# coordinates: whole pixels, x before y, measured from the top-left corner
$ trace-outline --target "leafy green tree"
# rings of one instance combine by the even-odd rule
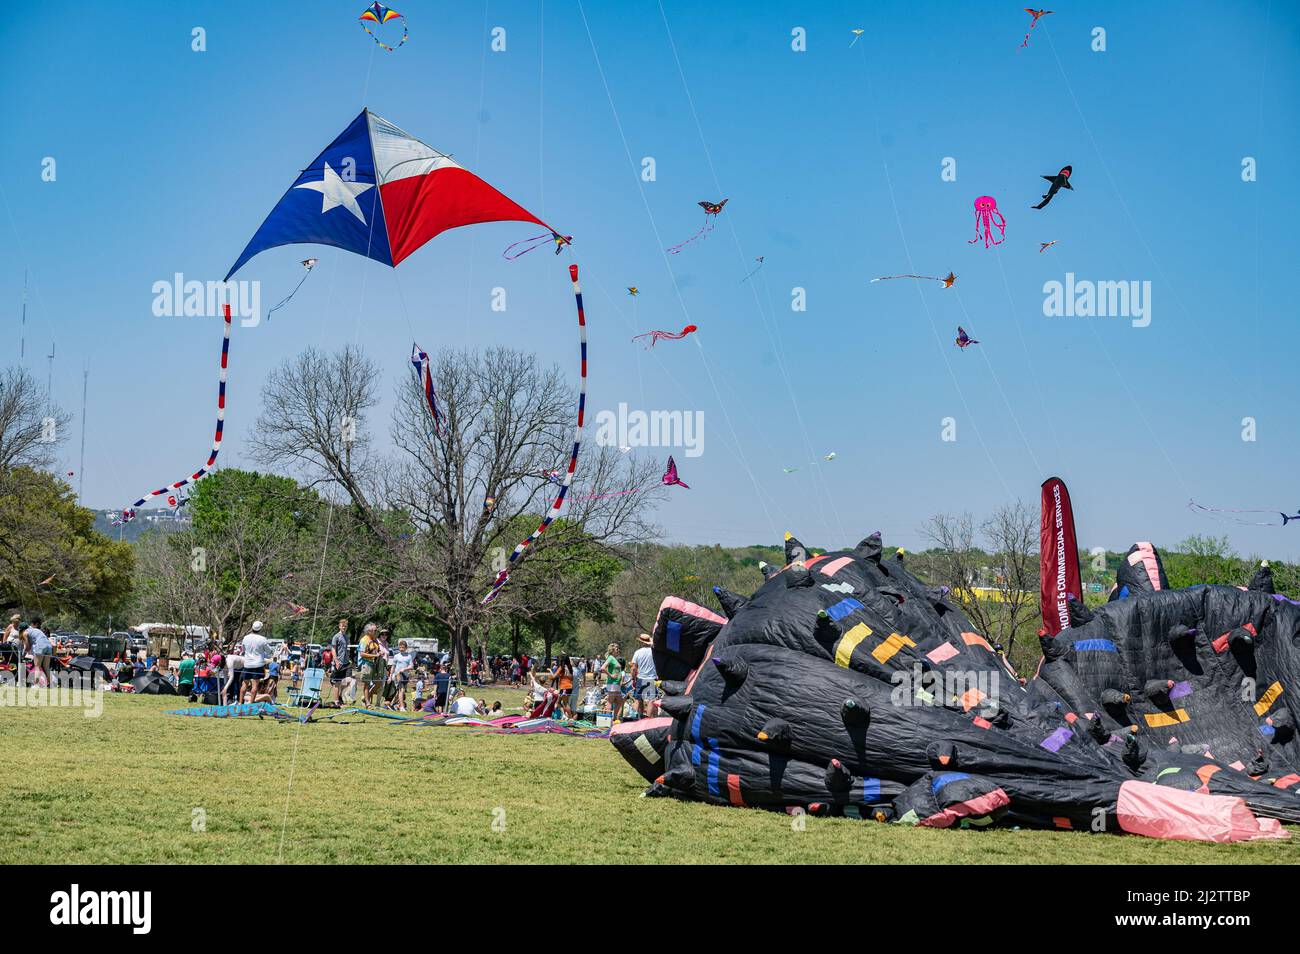
[[[75,495],[67,484],[48,473],[23,466],[0,470],[0,605],[9,610],[39,611],[48,617],[66,615],[76,620],[97,618],[113,612],[125,604],[131,592],[134,557],[130,545],[112,541],[93,529],[95,513],[77,505]]]

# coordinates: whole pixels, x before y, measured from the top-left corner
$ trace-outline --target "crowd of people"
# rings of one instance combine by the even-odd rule
[[[309,672],[317,677],[320,704],[492,718],[506,714],[500,702],[476,698],[468,691],[492,684],[527,689],[526,712],[533,717],[550,716],[592,720],[603,712],[613,721],[658,715],[660,694],[649,635],[642,633],[630,661],[622,656],[618,643],[610,643],[603,655],[575,657],[563,653],[547,664],[527,654],[476,656],[468,662],[464,687],[452,676],[447,655],[417,654],[405,638],[393,642],[390,630],[368,622],[354,645],[349,636],[350,621],[344,618],[328,642],[320,647],[267,639],[262,621],[254,621],[246,635],[225,646],[214,640],[184,651],[178,662],[150,655],[146,649],[124,653],[107,665],[113,688],[129,690],[132,680],[147,673],[155,674],[192,702],[224,705],[251,702],[277,702],[284,681],[295,698],[306,685]],[[48,682],[55,651],[40,615],[27,621],[14,613],[0,638],[0,664],[16,668],[30,658],[30,675]]]

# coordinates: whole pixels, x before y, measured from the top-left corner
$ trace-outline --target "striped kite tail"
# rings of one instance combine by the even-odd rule
[[[214,437],[210,455],[205,464],[190,476],[152,491],[145,495],[123,510],[119,517],[119,522],[128,522],[135,517],[135,510],[151,499],[166,494],[196,481],[205,476],[214,465],[220,451],[223,438],[229,351],[232,320],[230,304],[225,304],[222,348],[221,353],[217,405],[217,416]]]
[[[520,558],[526,549],[542,535],[556,517],[571,486],[580,450],[584,426],[587,379],[587,336],[582,294],[578,278],[578,265],[572,264],[569,268],[575,299],[578,323],[580,351],[580,389],[571,457],[557,496],[554,501],[549,512],[529,537],[519,543],[509,557],[506,567],[498,573],[490,591],[481,601],[481,605],[486,605],[493,601],[508,581],[510,569]]]

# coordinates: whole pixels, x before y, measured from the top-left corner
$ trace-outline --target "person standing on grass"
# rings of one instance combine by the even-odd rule
[[[247,695],[250,702],[258,695],[260,683],[266,674],[266,666],[273,654],[269,642],[262,633],[263,623],[258,620],[253,622],[250,633],[243,640],[244,675],[243,680],[247,684]],[[242,686],[236,700],[243,701],[245,693]]]
[[[619,648],[617,643],[609,643],[607,650],[603,670],[608,703],[615,722],[620,721],[623,697],[620,683],[623,675],[623,668],[619,660]]]
[[[390,672],[389,679],[394,687],[394,697],[392,705],[398,711],[406,711],[407,684],[414,665],[414,658],[410,651],[406,640],[399,640],[397,650],[390,658]]]
[[[639,719],[657,715],[658,697],[655,682],[658,677],[653,657],[652,640],[649,634],[641,633],[638,637],[639,647],[634,653],[631,666],[631,672]]]
[[[446,664],[440,663],[433,680],[434,688],[433,698],[435,711],[446,711],[450,682],[450,675]]]
[[[571,661],[568,655],[560,655],[557,660],[553,684],[559,695],[557,703],[568,716],[574,717],[571,708],[572,698],[574,691],[574,673]]]
[[[329,646],[332,657],[332,664],[330,670],[330,677],[335,693],[335,702],[339,707],[343,703],[345,684],[348,678],[348,642],[347,631],[349,622],[346,618],[339,620],[338,629],[331,639]]]
[[[225,656],[225,662],[227,677],[220,694],[220,701],[222,705],[231,704],[231,688],[234,687],[235,691],[234,703],[239,703],[239,693],[244,663],[242,641],[232,648],[231,652]]]
[[[376,635],[376,624],[370,623],[365,626],[358,650],[360,669],[360,677],[363,687],[363,704],[365,708],[371,708],[376,687],[383,684],[383,651]]]
[[[196,664],[195,660],[190,652],[184,652],[179,666],[177,687],[179,695],[184,696],[192,701],[194,685]]]
[[[34,668],[34,676],[38,685],[49,686],[51,677],[50,670],[53,647],[48,637],[42,629],[44,621],[42,617],[38,615],[33,617],[32,622],[26,632],[26,638],[28,649],[33,658]]]

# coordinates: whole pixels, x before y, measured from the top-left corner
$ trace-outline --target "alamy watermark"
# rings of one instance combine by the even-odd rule
[[[704,451],[704,411],[672,410],[632,411],[624,401],[618,405],[617,411],[603,410],[596,414],[596,442],[599,446],[623,448],[652,447],[681,448],[686,458],[700,457]]]
[[[1043,312],[1046,317],[1094,317],[1131,318],[1133,327],[1147,327],[1151,322],[1151,281],[1106,281],[1076,280],[1074,272],[1067,272],[1064,283],[1054,280],[1043,283],[1044,298]]]
[[[0,707],[35,708],[81,708],[85,718],[97,718],[103,714],[103,684],[97,673],[63,671],[51,674],[47,685],[30,684],[24,667],[20,665],[15,682],[0,683]]]
[[[183,273],[177,272],[170,281],[160,280],[153,283],[152,290],[154,297],[152,308],[153,314],[158,317],[224,317],[224,305],[230,305],[232,316],[239,318],[241,327],[256,327],[261,321],[260,281],[212,281],[186,280]]]

